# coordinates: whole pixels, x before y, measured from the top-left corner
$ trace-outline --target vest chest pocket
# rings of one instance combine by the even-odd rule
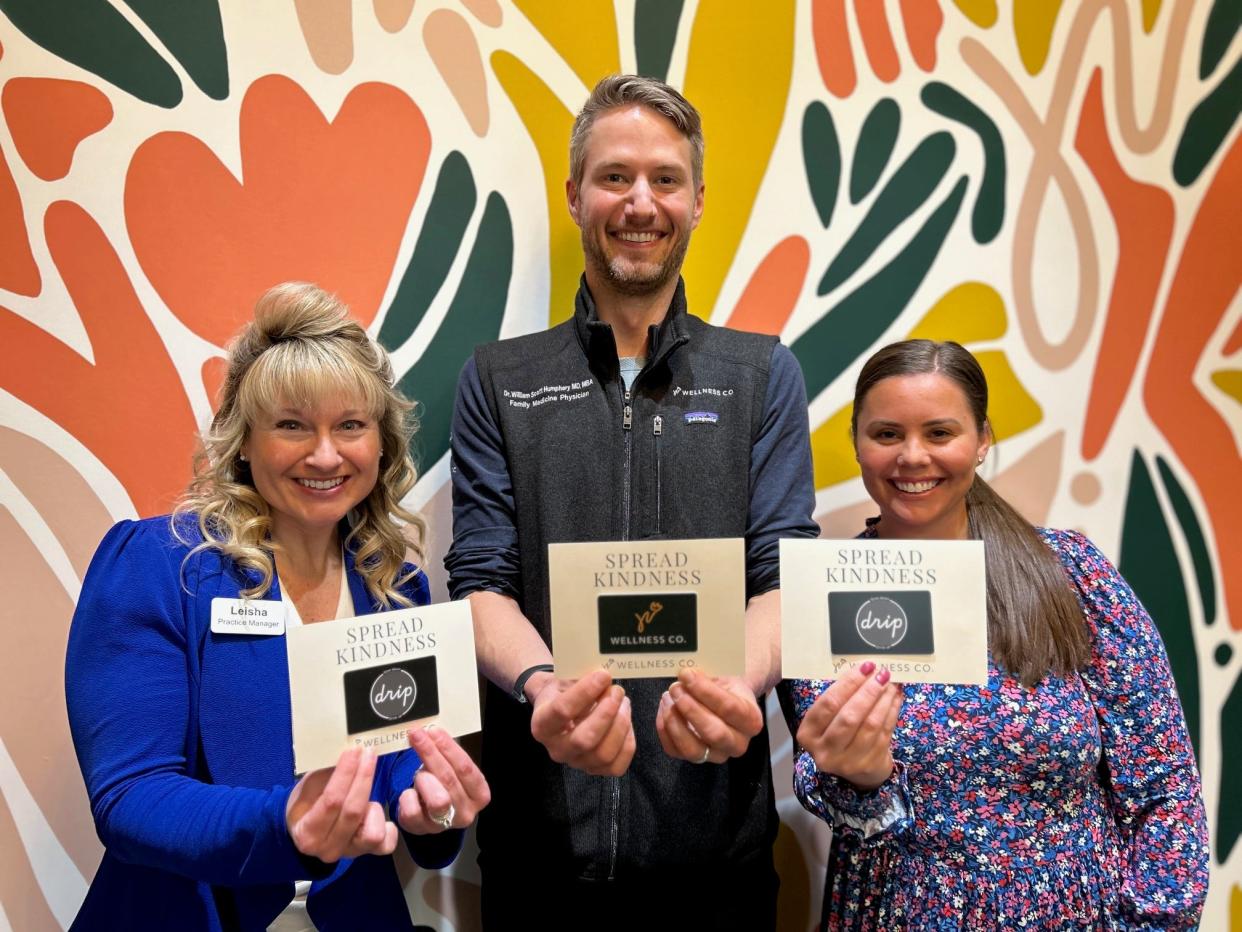
[[[748,509],[749,448],[749,424],[733,412],[696,408],[690,411],[663,407],[658,413],[644,417],[639,424],[645,461],[638,471],[637,493],[640,506],[638,527],[643,538],[669,538],[736,535],[743,533]]]

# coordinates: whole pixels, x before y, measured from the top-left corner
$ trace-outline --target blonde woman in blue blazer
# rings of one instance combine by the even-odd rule
[[[368,750],[346,750],[333,768],[294,779],[285,637],[215,633],[210,629],[213,598],[282,600],[288,624],[303,624],[428,602],[427,578],[407,562],[403,524],[423,533],[422,521],[399,505],[416,478],[408,453],[411,405],[396,390],[389,360],[336,299],[310,284],[288,284],[269,290],[232,346],[218,410],[196,460],[195,478],[172,516],[120,523],[107,534],[90,566],[71,629],[66,666],[66,691],[72,733],[105,854],[73,929],[215,930],[410,929],[412,924],[390,854],[402,836],[418,864],[438,868],[454,859],[464,829],[490,798],[486,780],[470,759],[443,731],[411,732],[411,750],[376,759]]]

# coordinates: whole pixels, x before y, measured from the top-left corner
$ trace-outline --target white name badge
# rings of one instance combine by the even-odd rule
[[[457,601],[293,627],[286,636],[290,685],[295,768],[298,773],[334,765],[342,750],[359,744],[383,754],[408,748],[407,730],[435,723],[455,737],[480,730],[480,706],[470,603]]]
[[[574,679],[602,667],[617,679],[677,676],[682,669],[694,669],[713,676],[742,676],[745,672],[745,564],[743,539],[718,539],[556,543],[548,546],[552,640],[556,676]]]
[[[988,679],[985,551],[982,541],[934,540],[785,540],[780,540],[782,673],[785,678],[833,679],[864,662],[871,661],[899,682],[984,685]]]
[[[257,635],[267,636],[280,635],[285,632],[285,606],[281,601],[213,598],[211,609],[211,632],[219,634]]]

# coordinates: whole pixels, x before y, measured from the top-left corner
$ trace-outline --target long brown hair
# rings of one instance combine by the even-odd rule
[[[1090,641],[1081,608],[1063,566],[1031,525],[977,474],[965,498],[970,538],[984,541],[987,566],[987,603],[989,644],[994,660],[1027,686],[1033,686],[1049,673],[1065,674],[1085,666],[1090,656]],[[885,378],[938,372],[962,390],[980,433],[992,431],[987,415],[988,389],[984,374],[975,357],[959,344],[921,339],[897,342],[881,348],[866,361],[856,383],[850,432],[857,442],[857,415],[869,391]]]

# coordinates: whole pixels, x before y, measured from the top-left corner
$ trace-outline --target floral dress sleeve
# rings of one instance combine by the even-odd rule
[[[794,756],[794,791],[807,810],[826,821],[833,829],[835,834],[853,836],[859,841],[867,842],[910,830],[913,813],[904,765],[898,763],[887,781],[871,791],[861,792],[845,779],[818,770],[812,755],[796,743],[797,730],[803,717],[818,696],[829,687],[830,682],[819,680],[792,680],[782,684],[779,692],[782,706],[791,734],[795,735]]]
[[[1208,848],[1206,819],[1198,770],[1163,643],[1153,621],[1116,569],[1087,538],[1074,532],[1047,531],[1048,543],[1056,550],[1078,590],[1093,637],[1092,662],[1080,673],[1098,717],[1103,747],[1101,771],[1119,842],[1121,918],[1127,928],[1196,929],[1208,885]]]

